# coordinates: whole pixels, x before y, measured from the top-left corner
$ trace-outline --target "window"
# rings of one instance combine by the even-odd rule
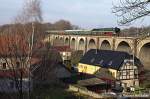
[[[100,60],[99,64],[102,64],[103,62],[103,60]]]
[[[126,76],[122,76],[122,79],[126,79]]]
[[[122,71],[122,75],[126,75],[126,71]]]
[[[112,61],[110,61],[108,65],[111,66],[112,65]]]
[[[130,67],[132,66],[128,65],[127,65],[126,69],[132,69]]]
[[[130,75],[128,75],[127,74],[126,79],[130,79]]]
[[[63,54],[61,55],[66,56],[67,53],[63,52]]]
[[[87,71],[87,67],[85,65],[84,70],[85,73]]]
[[[91,60],[91,62],[92,64],[95,60],[93,57]]]
[[[79,68],[83,68],[83,66],[81,65],[79,65]],[[73,67],[74,67],[74,66],[73,65]]]
[[[133,75],[134,74],[134,70],[130,70],[130,75]]]
[[[1,68],[6,69],[6,63],[3,63],[3,67]]]

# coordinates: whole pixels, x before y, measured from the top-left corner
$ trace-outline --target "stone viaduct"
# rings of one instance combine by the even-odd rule
[[[105,36],[87,35],[75,35],[57,34],[53,34],[49,33],[45,40],[51,42],[51,45],[64,45],[71,46],[69,47],[73,50],[83,50],[85,52],[89,50],[90,49],[94,48],[108,50],[124,51],[134,55],[138,57],[142,62],[144,64],[145,68],[150,70],[150,37],[145,38],[135,37],[125,37],[109,36]]]

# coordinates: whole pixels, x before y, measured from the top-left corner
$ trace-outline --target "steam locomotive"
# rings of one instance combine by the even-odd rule
[[[119,36],[120,32],[120,28],[114,27],[116,28],[102,28],[96,29],[92,29],[92,34],[97,35],[111,36],[115,35]]]

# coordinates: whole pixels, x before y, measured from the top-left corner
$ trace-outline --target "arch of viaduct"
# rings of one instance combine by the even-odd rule
[[[89,50],[90,49],[94,48],[107,50],[111,50],[124,51],[129,53],[132,54],[136,55],[142,61],[144,65],[149,67],[150,69],[150,37],[142,40],[139,39],[141,38],[129,37],[118,37],[112,36],[114,37],[108,36],[101,36],[83,35],[66,35],[50,34],[48,38],[50,39],[48,39],[51,43],[51,45],[66,45],[70,46],[72,50],[83,50],[85,52]]]

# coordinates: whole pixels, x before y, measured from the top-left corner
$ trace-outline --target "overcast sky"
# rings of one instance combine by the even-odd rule
[[[60,19],[63,19],[68,20],[73,24],[77,25],[83,28],[88,28],[107,27],[114,27],[118,26],[117,23],[117,18],[113,13],[112,15],[112,10],[111,10],[113,2],[115,5],[117,1],[120,1],[118,0],[42,0],[42,6],[43,16],[44,22],[54,22]],[[21,9],[25,0],[0,0],[0,22],[1,26],[3,24],[11,23],[11,22],[18,13],[21,12]],[[131,26],[137,26],[150,25],[149,22],[150,22],[150,18],[145,18],[144,21],[141,22],[141,20],[136,22]]]

